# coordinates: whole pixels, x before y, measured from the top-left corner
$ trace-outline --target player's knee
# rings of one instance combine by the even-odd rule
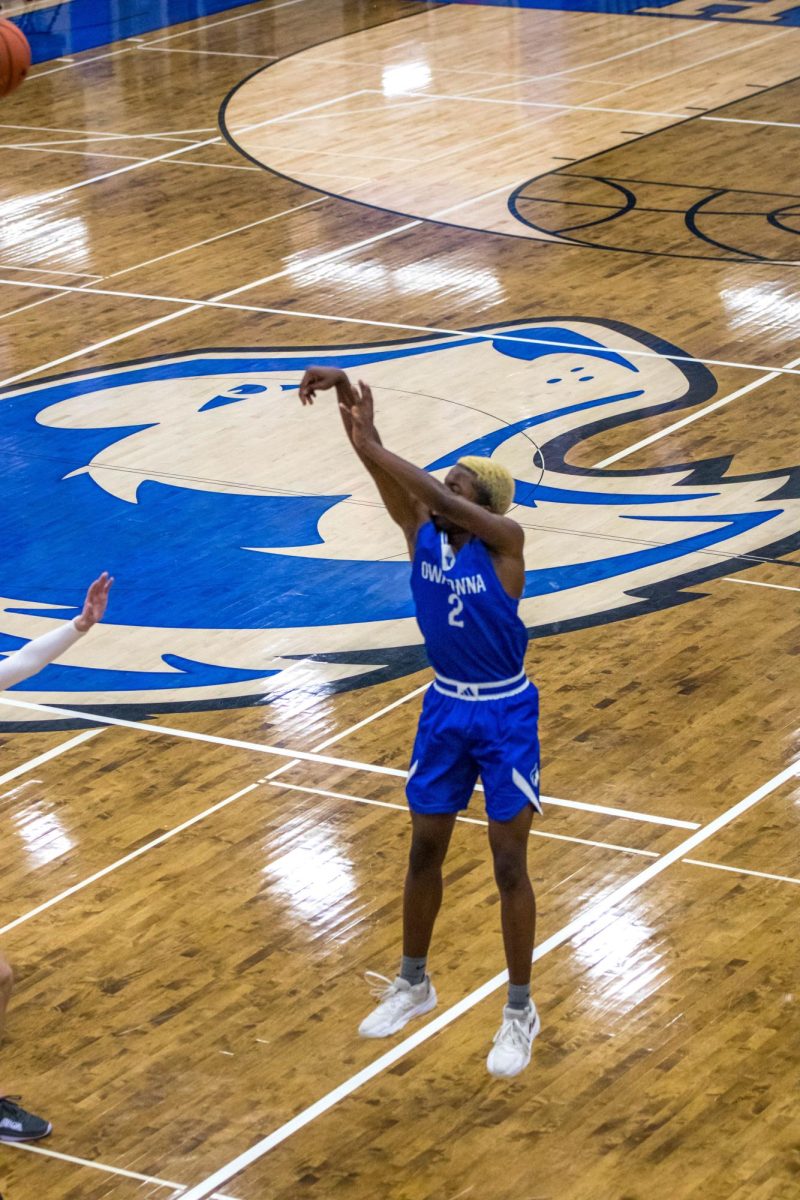
[[[440,845],[436,839],[422,835],[413,837],[409,855],[409,873],[413,875],[420,875],[439,868],[442,862],[443,856]]]
[[[524,859],[519,853],[500,850],[494,854],[494,871],[496,883],[500,892],[509,892],[514,891],[527,882],[527,867]]]

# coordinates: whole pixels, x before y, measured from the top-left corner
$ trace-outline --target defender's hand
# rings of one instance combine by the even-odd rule
[[[300,400],[304,406],[312,404],[317,390],[326,390],[336,386],[345,377],[343,372],[338,368],[312,365],[306,369],[299,388]]]
[[[114,581],[107,572],[103,572],[100,577],[93,582],[88,589],[81,614],[74,621],[76,628],[81,632],[85,632],[95,624],[101,620],[105,613],[110,589]]]

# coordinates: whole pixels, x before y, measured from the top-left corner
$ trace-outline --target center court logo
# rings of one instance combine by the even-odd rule
[[[451,336],[365,346],[279,350],[202,350],[60,377],[0,395],[4,553],[0,608],[0,654],[8,652],[74,614],[87,580],[104,567],[117,576],[107,621],[69,655],[14,690],[34,700],[73,707],[116,708],[138,713],[275,700],[309,690],[352,687],[416,670],[426,661],[414,617],[402,536],[386,517],[368,477],[345,442],[335,402],[323,394],[311,410],[300,407],[296,390],[306,364],[315,360],[338,365],[373,384],[381,433],[389,446],[442,476],[462,454],[497,455],[517,479],[513,515],[527,527],[527,572],[521,615],[533,635],[562,632],[691,599],[686,587],[730,570],[730,559],[800,542],[798,475],[792,470],[736,478],[726,461],[678,463],[645,472],[575,467],[581,443],[603,429],[626,424],[625,444],[638,440],[637,418],[700,403],[717,390],[713,376],[701,365],[672,362],[677,349],[631,327],[588,319],[552,318]],[[530,438],[543,448],[547,471],[541,476]]]

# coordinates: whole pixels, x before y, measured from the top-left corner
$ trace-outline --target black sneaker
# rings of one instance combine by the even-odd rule
[[[0,1097],[0,1141],[22,1141],[35,1140],[45,1137],[51,1133],[52,1128],[51,1123],[23,1109],[14,1101],[20,1097],[7,1097]]]

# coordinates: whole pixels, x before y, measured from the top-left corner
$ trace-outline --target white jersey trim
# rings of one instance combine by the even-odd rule
[[[486,683],[474,683],[450,680],[437,674],[432,687],[439,693],[450,697],[470,701],[492,701],[517,695],[533,685],[523,671],[513,679]]]

